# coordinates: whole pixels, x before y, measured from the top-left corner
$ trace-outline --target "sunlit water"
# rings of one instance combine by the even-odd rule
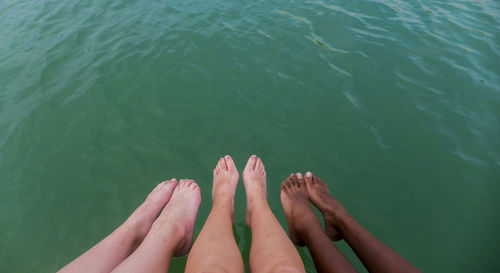
[[[495,0],[457,1],[184,1],[6,1],[0,1],[0,272],[48,272],[55,271],[100,240],[120,224],[158,182],[168,178],[194,178],[202,188],[202,203],[194,232],[199,232],[210,209],[211,171],[219,157],[227,153],[234,157],[240,170],[252,152],[262,156],[268,172],[269,203],[281,223],[287,227],[279,198],[279,184],[290,172],[311,170],[325,179],[336,196],[358,221],[425,272],[495,272],[500,267],[500,220],[498,216],[500,189],[500,3]],[[244,223],[245,205],[244,189],[241,180],[237,190],[235,236],[248,265],[251,233]],[[344,242],[337,244],[358,269],[365,270]],[[300,250],[308,272],[316,272],[307,250]],[[186,258],[174,259],[171,272],[182,272]]]

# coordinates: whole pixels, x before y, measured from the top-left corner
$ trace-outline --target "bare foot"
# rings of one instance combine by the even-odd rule
[[[230,156],[226,155],[224,158],[220,158],[213,172],[214,180],[213,178],[212,198],[213,204],[228,206],[231,212],[233,226],[235,221],[234,216],[234,197],[236,188],[239,178],[239,174],[234,162]]]
[[[342,240],[342,236],[340,229],[338,225],[339,221],[339,217],[341,217],[348,214],[344,207],[331,195],[328,189],[327,184],[318,177],[310,172],[305,173],[305,182],[309,199],[321,212],[323,214],[325,225],[325,231],[329,238],[334,241]]]
[[[247,203],[246,223],[249,227],[251,223],[251,207],[253,202],[258,202],[262,201],[267,202],[266,174],[264,166],[261,159],[254,155],[252,155],[247,162],[247,163],[242,175],[246,191]]]
[[[173,256],[178,257],[186,255],[189,251],[192,245],[193,235],[193,230],[201,198],[200,193],[200,189],[194,181],[189,179],[182,179],[174,190],[170,199],[151,229],[150,234],[153,235],[161,235],[168,232],[172,239],[176,244]]]
[[[171,196],[173,191],[177,184],[177,181],[174,177],[173,179],[162,182],[158,184],[148,196],[144,202],[133,212],[125,222],[124,225],[136,231],[137,233],[137,240],[141,241],[146,235],[149,231],[154,222],[158,216],[162,209],[169,200]]]
[[[321,224],[309,202],[307,194],[305,182],[301,174],[297,172],[297,175],[292,175],[283,182],[281,186],[281,195],[280,195],[283,208],[287,219],[289,235],[293,243],[299,246],[304,246],[306,238],[309,235],[313,236],[316,232],[323,232]]]

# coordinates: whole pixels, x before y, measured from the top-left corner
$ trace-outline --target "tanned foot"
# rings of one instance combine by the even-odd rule
[[[186,179],[182,179],[174,190],[170,199],[151,229],[150,234],[157,235],[168,233],[170,237],[176,244],[173,255],[176,257],[184,256],[188,253],[192,245],[193,235],[193,230],[196,217],[201,199],[200,194],[200,189],[196,183],[192,180]]]
[[[321,224],[309,202],[307,194],[305,182],[301,174],[297,172],[297,175],[292,175],[283,182],[281,186],[281,201],[288,224],[288,229],[290,237],[293,243],[299,246],[304,246],[307,236],[312,235],[318,232],[323,232]]]
[[[177,184],[177,181],[174,177],[173,179],[165,181],[157,185],[142,204],[132,213],[124,224],[124,226],[128,227],[136,231],[137,235],[137,240],[142,241],[148,232],[161,211],[165,205],[171,197],[173,191]]]
[[[228,206],[231,213],[232,220],[234,225],[235,220],[234,217],[234,199],[236,187],[239,179],[239,174],[234,162],[230,156],[226,155],[224,158],[220,158],[213,172],[214,180],[213,178],[212,199],[214,205]]]
[[[305,182],[309,199],[321,212],[323,214],[325,225],[325,231],[329,238],[333,241],[337,241],[343,238],[338,225],[339,221],[338,218],[348,214],[347,212],[340,202],[337,201],[330,193],[328,189],[327,184],[318,177],[310,172],[305,173]]]
[[[254,155],[252,155],[248,160],[242,175],[245,187],[247,200],[246,225],[251,226],[251,210],[253,202],[267,202],[266,174],[264,165],[261,159]]]

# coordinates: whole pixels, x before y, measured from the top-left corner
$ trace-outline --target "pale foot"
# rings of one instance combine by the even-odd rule
[[[135,231],[137,235],[137,240],[142,241],[148,232],[161,211],[165,205],[171,197],[173,191],[177,184],[177,181],[174,177],[173,179],[162,182],[158,184],[148,196],[144,202],[133,212],[125,222],[124,226],[131,229]]]
[[[249,227],[251,223],[251,209],[254,202],[267,202],[266,174],[264,166],[261,159],[254,155],[252,155],[248,160],[242,175],[246,191],[247,203],[246,223]]]
[[[321,224],[309,202],[305,183],[301,175],[297,174],[298,175],[292,175],[283,182],[281,186],[281,202],[284,210],[288,225],[289,236],[293,243],[299,246],[304,246],[307,237],[315,236],[317,232],[323,232]]]
[[[214,206],[227,206],[229,209],[231,214],[233,225],[235,221],[234,216],[234,199],[236,187],[239,179],[239,174],[234,162],[230,156],[226,155],[224,158],[220,158],[213,172],[214,180],[213,178],[212,198]]]
[[[325,231],[329,238],[334,241],[340,240],[343,238],[338,225],[340,217],[344,216],[348,214],[344,207],[331,195],[328,189],[327,184],[318,177],[310,172],[305,173],[305,182],[309,199],[321,212],[323,214],[325,225]]]
[[[189,251],[192,245],[193,235],[193,230],[201,198],[200,193],[200,189],[194,181],[189,179],[182,179],[174,190],[170,199],[158,218],[154,223],[149,234],[151,235],[160,237],[164,234],[168,234],[176,246],[173,252],[173,257],[178,257],[186,255]]]

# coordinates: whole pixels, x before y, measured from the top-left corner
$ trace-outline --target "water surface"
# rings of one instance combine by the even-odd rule
[[[359,222],[425,272],[495,272],[500,266],[499,208],[500,184],[500,66],[500,5],[496,0],[458,1],[224,1],[174,0],[164,1],[0,1],[0,201],[0,272],[54,272],[116,228],[161,180],[172,178],[194,178],[202,188],[202,203],[195,229],[199,232],[210,209],[211,172],[219,157],[231,153],[241,171],[251,153],[261,155],[268,171],[269,201],[280,223],[287,226],[279,199],[279,183],[291,172],[311,170],[323,178],[340,201]],[[244,223],[245,203],[243,183],[237,189],[235,236],[247,262],[251,236]],[[360,271],[366,272],[345,243],[337,244]],[[300,250],[308,272],[316,272],[307,250]],[[171,272],[182,272],[186,258],[174,259]]]

